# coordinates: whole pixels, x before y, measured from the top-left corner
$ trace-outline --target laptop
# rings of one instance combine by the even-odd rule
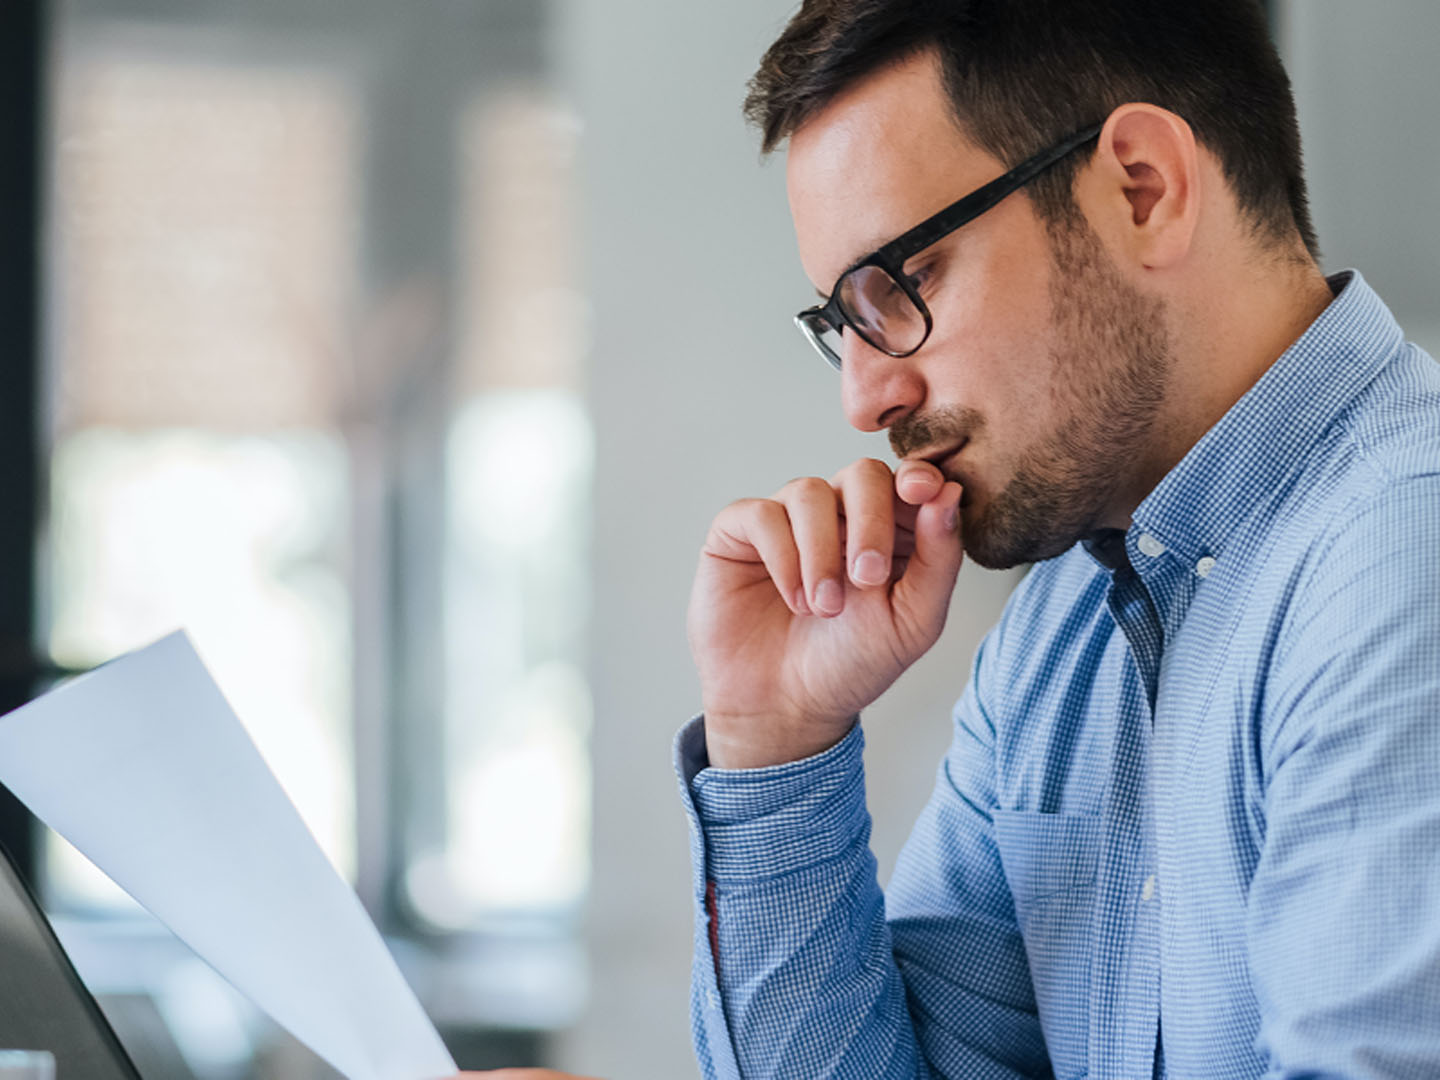
[[[90,1080],[141,1080],[141,1076],[96,1002],[76,972],[31,891],[24,882],[4,848],[0,846],[0,1048],[50,1050],[55,1056],[57,1077]]]

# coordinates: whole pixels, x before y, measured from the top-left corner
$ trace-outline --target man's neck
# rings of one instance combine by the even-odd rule
[[[1171,343],[1176,352],[1171,386],[1162,416],[1157,419],[1149,452],[1143,455],[1144,463],[1100,525],[1128,529],[1135,508],[1199,441],[1306,331],[1335,297],[1320,269],[1307,260],[1304,266],[1287,264],[1231,281],[1197,297],[1187,311],[1175,311]]]

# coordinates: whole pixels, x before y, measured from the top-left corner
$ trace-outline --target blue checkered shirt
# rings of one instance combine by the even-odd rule
[[[1409,343],[1376,294],[1354,273],[1332,279],[1332,305],[1142,502],[1128,531],[1098,535],[1031,570],[978,650],[933,792],[882,895],[870,850],[859,725],[836,747],[805,761],[745,772],[707,768],[702,723],[694,720],[676,739],[677,768],[692,829],[696,910],[693,1034],[706,1078],[1226,1078],[1440,1078],[1440,365]]]

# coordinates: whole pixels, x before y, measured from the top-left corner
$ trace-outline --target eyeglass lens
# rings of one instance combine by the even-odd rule
[[[851,323],[870,344],[890,354],[906,354],[918,348],[926,335],[926,324],[924,316],[911,297],[887,271],[877,266],[861,266],[846,274],[840,284],[839,303]]]

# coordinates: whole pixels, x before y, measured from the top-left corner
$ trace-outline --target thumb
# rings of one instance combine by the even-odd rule
[[[892,602],[898,615],[905,615],[921,632],[933,638],[942,628],[963,556],[963,550],[958,523],[958,504],[962,493],[959,483],[947,481],[936,498],[920,506],[915,523],[915,550],[892,592]]]

